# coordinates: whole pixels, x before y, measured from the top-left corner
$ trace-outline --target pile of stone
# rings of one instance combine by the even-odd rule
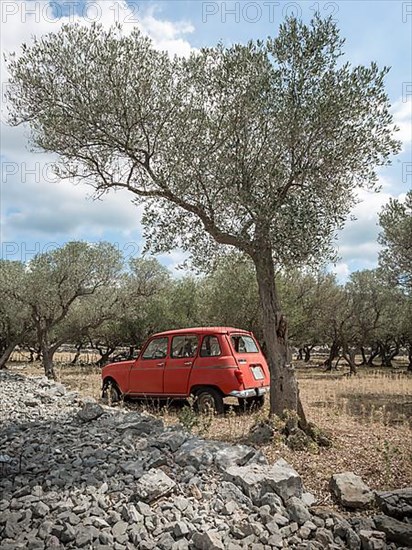
[[[86,402],[75,393],[43,378],[28,378],[1,371],[0,376],[0,411],[2,423],[0,441],[0,550],[40,550],[64,548],[106,550],[150,549],[171,550],[238,550],[242,549],[263,550],[286,548],[318,550],[347,548],[372,550],[406,548],[412,539],[412,491],[379,494],[377,499],[383,513],[372,517],[352,514],[346,518],[330,509],[315,506],[313,496],[305,492],[299,474],[282,459],[270,465],[262,454],[252,447],[201,440],[178,426],[165,428],[161,419],[144,414],[105,407],[91,400]],[[333,491],[346,506],[360,495],[350,486],[355,480],[338,478],[333,481]],[[354,507],[369,505],[368,495]]]

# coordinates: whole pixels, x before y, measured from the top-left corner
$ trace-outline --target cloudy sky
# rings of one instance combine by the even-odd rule
[[[323,15],[333,15],[346,39],[345,53],[353,64],[374,62],[391,67],[386,83],[403,150],[380,174],[381,193],[359,193],[359,203],[352,213],[356,219],[349,221],[336,242],[341,260],[332,268],[343,282],[353,270],[376,267],[379,248],[377,243],[378,227],[377,214],[390,197],[403,197],[412,186],[412,160],[411,156],[412,126],[411,116],[412,98],[412,1],[358,1],[316,2],[312,0],[296,2],[278,1],[144,1],[106,0],[86,2],[82,0],[2,0],[0,4],[1,14],[1,52],[18,51],[22,43],[30,43],[32,35],[58,31],[63,22],[81,21],[86,26],[98,20],[108,27],[118,21],[126,32],[135,25],[152,38],[157,48],[184,55],[194,48],[213,45],[220,40],[226,44],[273,36],[285,15],[295,14],[308,21],[317,9]],[[29,152],[26,128],[10,128],[7,124],[7,107],[3,95],[7,87],[7,72],[2,59],[1,70],[2,92],[1,117],[1,223],[0,228],[1,254],[3,258],[27,260],[37,253],[74,239],[91,241],[108,240],[117,244],[127,257],[138,255],[143,246],[140,222],[141,211],[131,204],[128,193],[114,192],[97,201],[91,199],[91,189],[84,185],[76,185],[56,179],[51,168],[54,158],[47,154]],[[160,258],[167,265],[174,268],[182,259],[182,253],[176,251]]]

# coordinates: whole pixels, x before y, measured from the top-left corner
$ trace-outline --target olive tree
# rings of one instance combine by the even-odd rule
[[[379,220],[383,231],[380,233],[379,240],[384,247],[380,255],[380,264],[387,273],[392,276],[395,282],[401,286],[412,291],[412,189],[407,194],[403,202],[397,199],[391,199],[387,205],[381,211]]]
[[[304,420],[287,346],[287,321],[282,311],[275,279],[275,268],[305,264],[331,257],[334,231],[342,225],[355,200],[355,188],[376,186],[376,167],[385,164],[398,145],[392,136],[392,119],[383,80],[388,70],[375,65],[353,67],[342,59],[344,43],[333,20],[316,17],[309,25],[290,17],[281,25],[276,38],[225,47],[221,44],[192,53],[188,58],[170,57],[156,50],[137,28],[126,37],[118,26],[106,31],[100,26],[66,25],[58,32],[37,39],[7,63],[11,77],[11,124],[29,123],[34,146],[60,156],[59,176],[86,180],[100,195],[112,188],[127,188],[136,202],[145,204],[144,223],[148,245],[155,253],[179,246],[190,253],[193,261],[205,265],[216,255],[232,247],[250,257],[255,267],[260,299],[267,357],[271,375],[271,413],[281,413],[285,409],[298,410]]]
[[[60,248],[36,255],[30,262],[28,266],[26,293],[21,298],[22,303],[29,307],[37,341],[41,351],[42,361],[46,376],[54,378],[53,356],[62,343],[67,342],[68,335],[72,332],[70,328],[70,313],[75,314],[75,306],[80,298],[90,296],[97,292],[104,287],[114,284],[122,266],[121,255],[112,244],[103,242],[96,245],[80,242],[70,242]],[[88,319],[82,318],[83,323],[88,323]],[[64,330],[65,324],[68,330]]]
[[[378,239],[383,246],[383,250],[380,254],[379,261],[386,279],[391,283],[395,283],[402,295],[398,315],[401,333],[401,344],[407,346],[409,362],[408,369],[412,371],[412,272],[412,189],[406,195],[405,200],[393,199],[383,208],[380,214],[380,224],[383,229]],[[393,349],[392,354],[396,352],[399,345],[399,339]]]
[[[142,344],[149,334],[158,330],[159,316],[155,314],[151,314],[153,310],[153,303],[161,293],[171,285],[169,271],[154,258],[133,258],[129,263],[129,269],[122,277],[121,282],[116,290],[117,299],[116,304],[110,316],[102,323],[89,329],[87,333],[88,340],[92,348],[101,354],[97,364],[101,366],[108,362],[110,356],[120,346],[129,346],[129,358],[133,357],[134,349]]]
[[[4,368],[13,351],[18,344],[22,344],[27,337],[32,333],[33,326],[30,309],[27,304],[22,303],[26,292],[26,282],[27,278],[25,266],[22,262],[4,260],[0,260],[0,293],[1,297],[0,304],[0,369]]]
[[[202,316],[211,325],[218,325],[238,327],[253,331],[258,340],[262,340],[262,325],[260,315],[260,310],[255,273],[251,262],[240,256],[231,254],[221,260],[214,271],[203,279],[201,283],[201,306]]]

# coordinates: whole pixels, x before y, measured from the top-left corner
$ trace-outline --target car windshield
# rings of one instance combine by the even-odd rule
[[[255,342],[251,336],[245,335],[238,335],[234,334],[236,335],[231,335],[231,339],[235,352],[240,353],[256,353],[259,351]]]

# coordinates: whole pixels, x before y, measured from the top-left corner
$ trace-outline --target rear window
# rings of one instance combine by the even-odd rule
[[[221,350],[218,338],[215,336],[205,336],[203,340],[200,352],[200,357],[213,357],[221,355]]]
[[[172,340],[172,348],[171,357],[174,358],[193,357],[197,354],[198,340],[198,336],[175,336]]]
[[[234,350],[238,353],[255,353],[259,352],[258,348],[255,342],[251,336],[245,335],[231,335],[231,339]]]

